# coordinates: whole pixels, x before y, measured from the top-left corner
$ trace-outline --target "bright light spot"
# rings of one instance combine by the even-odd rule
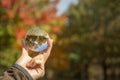
[[[58,16],[67,11],[69,7],[71,4],[76,5],[77,5],[78,1],[79,0],[60,0],[60,1],[57,6],[58,11],[57,14]]]

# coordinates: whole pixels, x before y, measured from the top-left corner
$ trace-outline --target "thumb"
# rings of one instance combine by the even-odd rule
[[[28,51],[27,47],[26,42],[23,38],[21,42],[22,44],[22,55],[28,55]]]

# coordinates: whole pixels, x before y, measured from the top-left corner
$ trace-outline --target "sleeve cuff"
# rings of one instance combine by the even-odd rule
[[[28,79],[29,80],[33,80],[33,78],[31,76],[24,68],[17,64],[13,64],[13,68],[14,67],[18,69],[23,72]]]

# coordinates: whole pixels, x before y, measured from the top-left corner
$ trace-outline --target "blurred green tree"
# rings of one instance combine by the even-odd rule
[[[68,69],[61,70],[61,72],[59,75],[65,76],[69,78],[73,77],[74,78],[80,78],[80,70],[84,71],[82,72],[83,76],[85,72],[87,72],[84,67],[94,58],[98,59],[96,60],[104,64],[106,60],[107,57],[114,56],[118,56],[120,52],[120,42],[119,44],[120,38],[120,22],[119,24],[120,16],[120,4],[119,6],[120,1],[118,0],[112,1],[114,0],[80,0],[78,5],[74,6],[71,6],[71,7],[67,13],[66,15],[68,15],[68,21],[63,29],[63,31],[62,35],[59,35],[58,46],[65,51],[66,49],[66,54],[65,54],[68,58],[69,67],[66,68]],[[62,58],[57,57],[61,60]],[[62,75],[63,71],[65,74]],[[83,66],[83,67],[81,66],[82,64]],[[78,70],[75,69],[77,68]],[[71,74],[66,74],[69,73]],[[66,61],[65,59],[64,61]],[[58,66],[60,66],[59,64]]]

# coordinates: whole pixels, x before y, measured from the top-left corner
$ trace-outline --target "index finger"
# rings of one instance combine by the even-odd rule
[[[50,37],[48,40],[48,44],[47,49],[45,49],[42,53],[42,54],[44,57],[44,62],[45,60],[45,63],[48,58],[51,52],[51,50],[53,45],[53,41]]]

